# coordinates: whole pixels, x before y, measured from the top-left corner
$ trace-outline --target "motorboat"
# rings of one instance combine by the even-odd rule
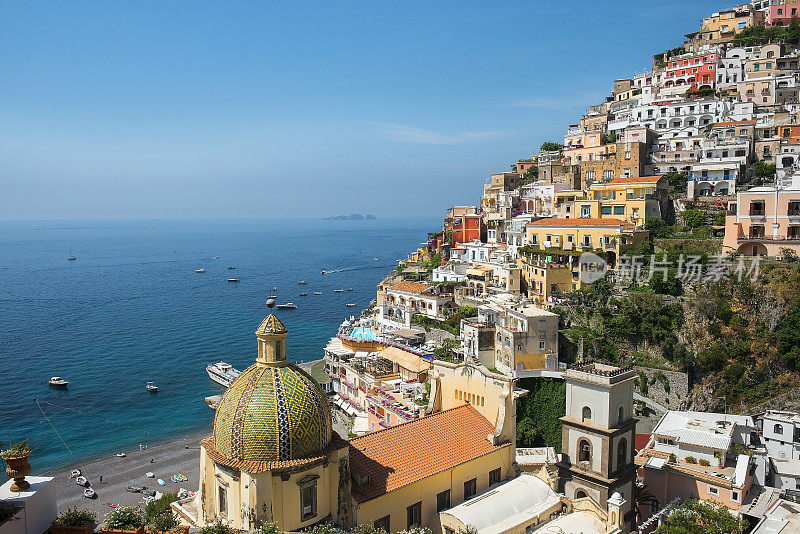
[[[227,269],[230,270],[234,270],[237,268],[234,266],[228,266]]]
[[[354,303],[347,303],[346,306],[349,307],[354,307],[357,305]]]
[[[323,275],[327,274],[328,271],[324,269],[322,269],[321,272],[322,276]]]
[[[228,278],[227,280],[228,282],[237,283],[240,281],[239,278]]]
[[[278,291],[278,287],[272,287],[272,291]]]
[[[155,385],[152,381],[148,381],[145,386],[147,390],[151,393],[157,393],[158,391],[158,386]]]
[[[350,287],[346,289],[349,293],[350,292],[354,290],[354,288]]]
[[[299,296],[306,296],[309,294],[306,292],[303,292],[299,293]]]
[[[217,363],[208,365],[206,368],[209,378],[213,381],[225,387],[229,387],[232,382],[239,376],[240,371],[234,368],[229,364],[225,362],[219,362]]]
[[[81,470],[79,469],[73,469],[70,474],[70,478],[75,478],[79,476],[81,476]]]
[[[69,382],[60,377],[51,377],[48,383],[49,386],[54,388],[67,389]]]
[[[300,280],[299,282],[298,280],[298,285],[306,285],[307,283],[307,281],[305,280]]]
[[[218,260],[221,258],[218,256],[213,257],[214,260]]]
[[[314,292],[314,295],[321,295],[324,293],[320,292]]]
[[[334,293],[342,293],[345,291],[342,289],[333,289]]]
[[[75,481],[77,485],[85,487],[88,487],[89,483],[87,478],[86,477],[81,475],[76,478]]]
[[[84,490],[83,495],[84,498],[93,499],[97,497],[96,493],[93,489],[89,488],[88,488]]]
[[[374,257],[373,260],[375,261],[379,261],[379,258],[378,257]]]
[[[203,268],[198,268],[200,269],[196,269],[195,272],[200,274],[205,273],[205,269]]]
[[[123,453],[118,453],[114,456],[121,458],[125,458],[127,456],[126,453],[122,452]]]
[[[282,304],[278,304],[276,307],[280,309],[296,309],[297,307],[294,303],[290,302],[287,302]]]
[[[70,261],[75,261],[76,259],[76,257],[74,256],[69,256],[68,259]]]

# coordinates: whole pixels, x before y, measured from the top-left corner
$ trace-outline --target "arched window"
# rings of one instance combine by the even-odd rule
[[[589,462],[591,459],[591,446],[588,440],[582,439],[578,443],[578,458],[580,462]]]
[[[587,495],[584,491],[580,490],[577,490],[575,494],[575,499],[578,499],[587,497]]]
[[[624,420],[624,407],[622,406],[621,405],[618,409],[618,424],[621,424]]]
[[[582,421],[591,421],[592,414],[591,409],[590,407],[586,406],[584,406],[582,410]]]
[[[628,464],[627,451],[627,442],[625,438],[622,438],[619,442],[617,448],[617,469],[625,466]]]
[[[774,433],[779,434],[783,434],[783,430],[782,425],[778,424],[775,424],[774,427]]]

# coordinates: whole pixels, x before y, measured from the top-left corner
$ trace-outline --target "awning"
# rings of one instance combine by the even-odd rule
[[[424,331],[407,328],[403,328],[391,332],[390,335],[395,336],[406,338],[415,338],[424,335]]]
[[[667,459],[663,458],[655,457],[650,457],[646,463],[644,467],[662,470],[664,466],[667,462]]]
[[[396,347],[389,347],[379,352],[378,355],[379,356],[395,363],[400,367],[413,372],[418,373],[428,370],[430,367],[430,363],[426,360],[412,353]]]
[[[353,356],[354,353],[343,346],[341,339],[337,338],[332,338],[326,346],[324,350],[327,352],[334,354],[338,356]]]
[[[361,435],[369,432],[369,423],[367,415],[359,415],[355,417],[352,429],[353,434]]]

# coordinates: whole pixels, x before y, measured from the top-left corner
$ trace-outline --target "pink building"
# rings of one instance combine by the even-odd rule
[[[800,1],[787,1],[783,4],[775,5],[770,6],[767,16],[766,26],[788,26],[791,22],[800,20]]]
[[[729,203],[728,208],[723,246],[725,252],[734,251],[747,256],[763,256],[776,257],[784,255],[782,249],[790,249],[800,254],[800,176],[788,184],[784,184],[776,188],[772,186],[755,187],[737,194],[737,201]]]

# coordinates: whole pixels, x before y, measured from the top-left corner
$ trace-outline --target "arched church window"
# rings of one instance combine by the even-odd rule
[[[582,421],[591,421],[592,416],[592,412],[590,407],[586,406],[584,406],[582,410]]]
[[[591,459],[591,446],[588,440],[582,439],[578,443],[578,458],[580,462],[589,462]]]

